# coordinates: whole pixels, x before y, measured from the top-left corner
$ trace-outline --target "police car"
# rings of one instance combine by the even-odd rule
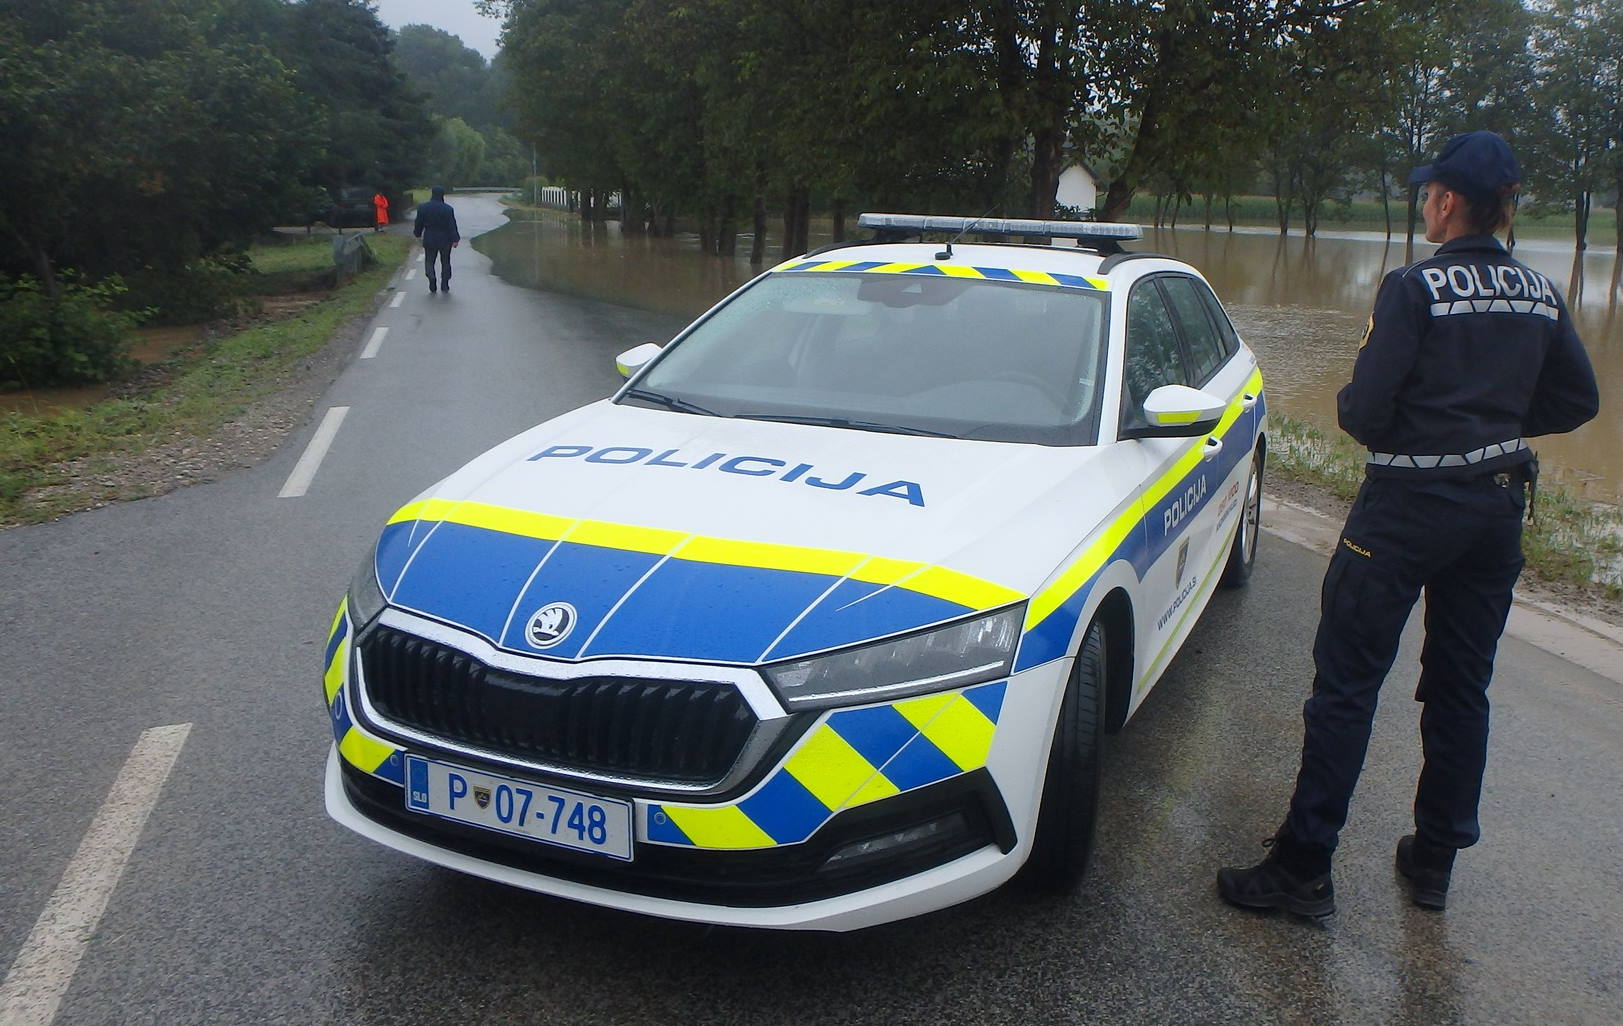
[[[863,214],[874,241],[833,246],[774,267],[724,299],[666,346],[641,345],[618,358],[627,382],[615,395],[544,423],[488,451],[396,512],[359,569],[327,635],[324,688],[335,740],[326,765],[325,806],[336,821],[390,848],[463,872],[548,894],[666,917],[729,925],[845,930],[924,913],[988,892],[1021,872],[1033,886],[1065,891],[1082,876],[1092,845],[1103,733],[1120,729],[1161,676],[1218,585],[1244,583],[1255,559],[1267,425],[1259,367],[1198,271],[1170,257],[1121,250],[1138,228],[1098,223]],[[1056,240],[1044,245],[965,242],[977,233]]]

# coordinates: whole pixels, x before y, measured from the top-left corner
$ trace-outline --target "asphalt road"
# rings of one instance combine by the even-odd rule
[[[1623,1010],[1623,686],[1512,638],[1501,646],[1482,845],[1461,855],[1446,915],[1413,909],[1392,876],[1391,845],[1406,828],[1418,755],[1414,630],[1390,682],[1335,873],[1340,914],[1323,926],[1232,911],[1216,898],[1211,877],[1219,863],[1252,860],[1281,815],[1297,751],[1323,556],[1267,535],[1251,588],[1215,598],[1196,633],[1134,721],[1109,746],[1099,855],[1082,890],[1060,902],[1001,891],[954,910],[853,935],[806,935],[711,929],[620,914],[511,890],[418,863],[360,839],[326,820],[320,778],[329,736],[319,689],[322,641],[340,593],[380,524],[395,507],[491,443],[614,388],[613,354],[672,332],[669,319],[504,285],[465,243],[450,296],[429,296],[419,270],[378,314],[375,354],[356,358],[274,459],[222,481],[0,535],[0,968],[0,1024],[371,1023],[1619,1023]],[[304,495],[279,497],[329,407],[349,408]],[[467,197],[457,204],[466,235],[501,223],[494,201]]]

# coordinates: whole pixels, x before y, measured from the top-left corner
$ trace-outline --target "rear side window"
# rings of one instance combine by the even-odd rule
[[[1202,300],[1217,329],[1226,356],[1231,356],[1240,349],[1240,340],[1226,312],[1209,286],[1195,279],[1190,279],[1195,290]]]
[[[1205,382],[1227,358],[1228,353],[1208,310],[1197,290],[1198,282],[1190,277],[1165,277],[1161,283],[1184,334],[1189,350],[1192,383],[1197,385]]]

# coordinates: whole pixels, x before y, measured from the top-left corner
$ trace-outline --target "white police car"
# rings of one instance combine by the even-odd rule
[[[326,772],[326,809],[340,823],[391,848],[495,881],[617,908],[712,923],[840,930],[937,910],[997,887],[1022,869],[1034,884],[1063,890],[1082,876],[1092,841],[1102,733],[1121,727],[1168,665],[1218,583],[1243,583],[1254,561],[1267,424],[1258,365],[1197,270],[1165,256],[1119,251],[1138,229],[1110,224],[863,215],[875,242],[837,245],[775,267],[718,304],[667,346],[643,345],[619,358],[631,381],[616,395],[539,425],[484,454],[393,515],[337,612],[326,649],[325,690],[335,737]],[[1076,246],[905,242],[926,230],[1077,239]]]

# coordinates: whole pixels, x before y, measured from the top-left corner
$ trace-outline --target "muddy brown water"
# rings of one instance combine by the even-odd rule
[[[1401,239],[1390,244],[1376,233],[1329,233],[1313,240],[1261,230],[1194,229],[1151,230],[1137,248],[1166,253],[1191,262],[1207,275],[1263,366],[1273,410],[1334,432],[1336,391],[1347,381],[1381,275],[1405,262]],[[589,228],[562,212],[546,212],[478,237],[474,245],[494,260],[496,273],[514,283],[688,317],[697,315],[755,274],[747,260],[748,237],[741,238],[739,255],[732,259],[700,257],[695,236],[660,239],[621,235],[615,222]],[[1623,322],[1613,251],[1593,249],[1577,264],[1570,243],[1523,239],[1516,256],[1548,276],[1567,296],[1601,383],[1601,417],[1570,435],[1541,438],[1537,444],[1546,473],[1581,495],[1613,504],[1623,500],[1623,409],[1607,401],[1623,383]],[[1435,249],[1421,242],[1416,249],[1416,260]],[[781,256],[770,248],[766,267]],[[813,232],[812,247],[828,241]],[[651,339],[625,339],[628,347]]]

